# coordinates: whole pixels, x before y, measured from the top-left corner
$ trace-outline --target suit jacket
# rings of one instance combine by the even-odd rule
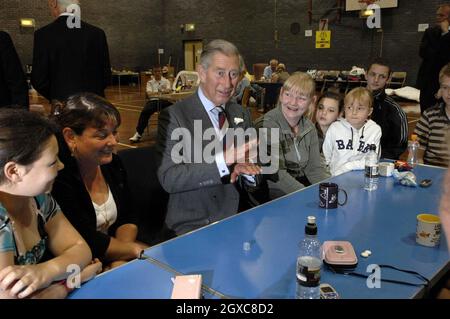
[[[440,71],[443,66],[450,62],[450,32],[442,36],[442,29],[438,26],[427,28],[422,38],[419,54],[423,60],[420,67],[416,85],[420,90],[430,88],[430,92],[434,95],[437,91],[439,87],[439,81],[438,76]]]
[[[12,41],[8,33],[0,31],[0,107],[13,105],[23,108],[28,108],[29,104],[28,91],[28,86],[24,72],[19,58],[15,49]]]
[[[195,141],[177,137],[173,141],[171,137],[175,130],[182,128],[195,137],[198,144],[197,151],[201,145],[203,151],[210,142],[209,140],[202,141],[199,134],[203,134],[206,130],[214,127],[197,93],[163,110],[159,116],[159,121],[157,141],[157,150],[160,157],[160,164],[158,170],[158,177],[162,186],[170,195],[166,220],[167,226],[179,235],[238,213],[240,195],[236,185],[224,182],[220,175],[215,161],[209,163],[201,156],[200,162],[194,161],[194,149],[196,145]],[[228,102],[225,107],[229,127],[241,127],[245,129],[252,126],[251,119],[249,112],[241,106],[232,102]],[[190,159],[191,163],[175,163],[171,152]],[[194,124],[196,120],[202,122],[202,130],[194,135]],[[234,121],[236,117],[244,120],[236,126]],[[185,149],[180,151],[179,145],[183,145]]]
[[[113,154],[113,160],[109,163],[101,166],[102,173],[110,189],[117,207],[117,220],[108,228],[108,235],[96,230],[96,213],[90,196],[81,177],[77,162],[74,158],[69,155],[65,142],[60,142],[60,151],[59,156],[65,167],[59,172],[52,189],[52,195],[60,206],[63,213],[85,240],[88,244],[92,252],[94,258],[103,259],[110,242],[110,236],[114,236],[118,227],[125,224],[137,224],[137,216],[132,203],[127,182],[127,175],[120,159],[117,155]]]
[[[35,32],[34,38],[33,64],[31,81],[34,88],[42,95],[50,101],[53,99],[64,100],[73,94],[81,92],[90,92],[104,97],[104,90],[110,81],[111,77],[111,71],[107,41],[104,31],[85,22],[81,22],[81,28],[67,28],[67,16],[61,16],[53,22]]]

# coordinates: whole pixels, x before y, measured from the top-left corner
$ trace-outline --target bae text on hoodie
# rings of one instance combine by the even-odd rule
[[[359,130],[355,128],[348,122],[344,118],[340,118],[330,126],[326,134],[323,145],[323,152],[326,164],[333,176],[339,175],[352,170],[360,170],[364,169],[365,163],[365,157],[369,149],[370,145],[375,144],[377,153],[380,154],[381,127],[373,121],[369,119]]]

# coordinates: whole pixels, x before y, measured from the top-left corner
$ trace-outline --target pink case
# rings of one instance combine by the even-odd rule
[[[184,275],[182,276],[176,276],[174,282],[171,299],[200,299],[201,297],[202,275]]]
[[[358,261],[356,254],[353,247],[351,243],[347,241],[325,241],[323,244],[323,250],[324,262],[332,266],[352,267],[357,265]]]

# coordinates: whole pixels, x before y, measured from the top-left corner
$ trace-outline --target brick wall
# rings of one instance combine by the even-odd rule
[[[383,34],[382,56],[390,61],[393,70],[408,71],[408,84],[414,85],[419,65],[421,61],[418,52],[420,41],[423,33],[417,31],[418,23],[433,23],[437,5],[446,1],[428,0],[399,0],[399,8],[382,10],[382,25],[383,33],[368,29],[363,19],[359,19],[357,12],[343,12],[340,24],[330,22],[329,28],[332,32],[331,49],[315,49],[315,38],[304,36],[305,29],[318,30],[318,19],[325,18],[334,19],[337,11],[328,11],[336,4],[335,0],[313,1],[313,17],[314,21],[310,27],[308,19],[308,1],[290,0],[277,0],[277,26],[279,42],[276,48],[274,39],[275,23],[274,18],[275,0],[244,1],[236,0],[222,1],[211,0],[207,1],[190,1],[196,3],[187,5],[185,1],[165,1],[165,29],[166,39],[164,43],[167,50],[174,56],[183,58],[182,40],[193,39],[203,39],[207,41],[219,36],[235,43],[243,54],[250,70],[253,63],[266,62],[274,56],[286,64],[290,73],[298,68],[349,69],[354,65],[365,67],[370,60],[380,54],[382,36]],[[196,24],[195,34],[181,34],[178,24],[192,22]],[[293,35],[290,31],[290,25],[294,22],[300,23],[301,29],[298,35]],[[211,13],[199,17],[198,12]]]
[[[374,57],[379,56],[383,34],[382,55],[390,61],[393,70],[408,71],[408,84],[414,84],[419,64],[418,49],[423,33],[417,31],[418,23],[432,23],[437,5],[446,2],[437,0],[399,0],[399,8],[382,10],[382,23],[383,33],[368,29],[364,20],[358,18],[356,12],[343,12],[340,24],[330,23],[329,27],[332,32],[331,49],[315,49],[314,37],[308,38],[304,36],[305,29],[318,30],[318,18],[324,17],[332,20],[335,16],[335,10],[328,11],[336,4],[335,0],[313,1],[314,23],[309,27],[307,14],[308,0],[278,0],[276,22],[279,41],[276,48],[274,39],[275,27],[274,15],[276,0],[230,0],[226,1],[210,0],[105,0],[84,0],[82,8],[82,19],[104,29],[108,38],[112,65],[116,68],[147,68],[157,62],[157,48],[165,48],[161,63],[166,63],[171,55],[173,65],[183,68],[183,40],[201,39],[205,42],[215,38],[223,38],[234,42],[242,52],[250,69],[253,63],[266,62],[272,57],[276,57],[287,65],[289,72],[298,68],[349,69],[353,65],[364,66]],[[0,28],[11,34],[23,63],[31,63],[32,55],[33,35],[29,32],[21,33],[19,26],[19,17],[31,17],[36,19],[37,28],[51,22],[46,0],[0,0]],[[181,33],[180,24],[196,23],[195,33]],[[296,35],[291,34],[290,26],[294,21],[301,25],[300,33]]]

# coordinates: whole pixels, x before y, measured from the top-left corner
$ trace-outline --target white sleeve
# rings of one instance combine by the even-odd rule
[[[215,155],[215,160],[220,176],[221,177],[231,174],[226,164],[223,153],[218,153],[216,154]]]
[[[374,143],[376,146],[376,148],[379,158],[381,154],[381,146],[380,142],[382,134],[381,128],[378,125],[376,134],[373,145]]]
[[[365,167],[365,157],[361,157],[361,159],[352,161],[350,161],[341,166],[335,171],[333,175],[335,176],[354,170],[363,170]]]
[[[146,91],[146,92],[150,94],[155,92],[153,88],[152,82],[151,80],[147,82]]]
[[[323,153],[325,160],[326,165],[329,166],[330,164],[333,151],[333,147],[334,143],[333,138],[333,129],[331,128],[329,128],[325,136],[322,148]]]
[[[166,81],[163,81],[162,90],[169,90],[170,88],[170,81],[167,79],[163,79]]]

